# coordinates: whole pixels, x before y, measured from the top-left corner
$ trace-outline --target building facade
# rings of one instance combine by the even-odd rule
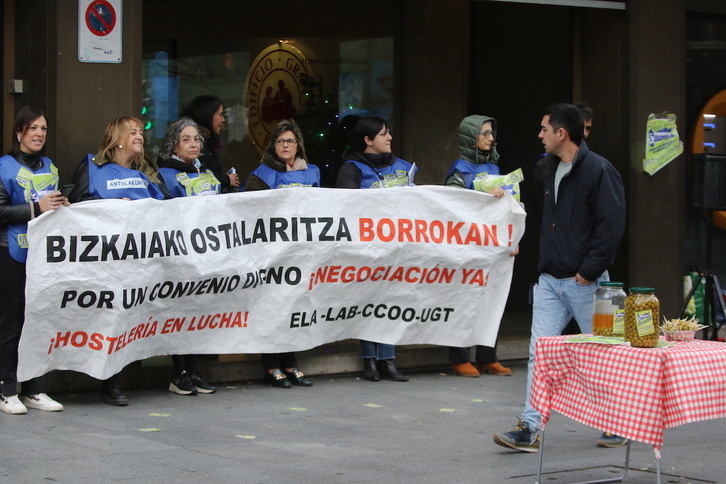
[[[718,52],[700,43],[687,42],[686,35],[702,42],[700,25],[712,29],[711,41],[726,41],[722,26],[726,12],[717,2],[677,0],[579,0],[557,1],[483,0],[370,0],[366,2],[317,0],[296,4],[211,0],[202,3],[185,0],[115,0],[120,60],[96,62],[80,59],[86,33],[94,28],[89,9],[90,0],[2,0],[3,43],[3,149],[8,150],[14,112],[23,104],[36,104],[47,112],[50,127],[46,149],[67,181],[84,154],[96,151],[103,128],[114,117],[136,114],[146,122],[147,149],[153,153],[166,125],[190,99],[199,94],[212,94],[222,99],[228,120],[223,158],[226,168],[233,167],[246,175],[259,161],[258,148],[266,133],[255,128],[284,114],[289,103],[302,118],[306,134],[330,140],[318,146],[306,139],[331,179],[342,140],[339,127],[347,115],[376,114],[388,118],[394,135],[394,153],[420,166],[418,184],[441,184],[457,152],[457,126],[462,117],[476,112],[499,120],[498,146],[503,173],[522,167],[527,177],[542,150],[538,135],[542,109],[553,102],[587,102],[596,112],[590,147],[610,160],[625,178],[628,212],[627,231],[610,277],[631,286],[655,286],[665,315],[674,316],[680,307],[684,272],[688,266],[700,263],[701,228],[688,203],[689,158],[686,153],[652,176],[642,172],[648,114],[675,113],[680,133],[687,146],[702,105],[726,84],[724,69],[707,74],[690,64],[686,52]],[[536,280],[538,229],[535,216],[529,215],[504,322],[529,318],[528,286]],[[264,52],[293,52],[277,77],[265,77],[275,65],[265,63]],[[303,72],[308,83],[302,88],[288,81]],[[21,93],[10,93],[10,80],[23,80]],[[521,326],[522,337],[529,337],[527,324]]]

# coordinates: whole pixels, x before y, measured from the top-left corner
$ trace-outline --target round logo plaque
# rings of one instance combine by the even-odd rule
[[[280,120],[290,119],[300,110],[302,103],[302,92],[299,80],[301,74],[311,75],[304,61],[305,57],[298,49],[284,42],[280,42],[263,50],[253,62],[248,73],[245,89],[245,99],[248,112],[248,128],[250,137],[258,152],[262,153],[268,141],[270,135]]]

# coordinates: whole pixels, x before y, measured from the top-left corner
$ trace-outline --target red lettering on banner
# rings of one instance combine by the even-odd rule
[[[456,240],[456,243],[460,245],[463,244],[459,231],[464,224],[463,222],[458,222],[460,223],[453,224],[453,222],[447,222],[446,235],[446,243],[451,244],[452,240]]]
[[[423,220],[416,220],[416,242],[420,242],[429,243],[429,237],[427,231],[427,222]]]
[[[376,221],[369,218],[359,218],[359,234],[361,242],[368,242],[372,241],[389,242],[395,241],[405,243],[429,243],[458,245],[499,246],[497,225],[480,224],[469,222],[460,222],[435,220],[430,222],[422,219],[398,219],[382,218]],[[510,223],[507,227],[509,234],[509,245],[511,245],[513,227]],[[321,277],[316,277],[316,283],[320,281]]]
[[[495,246],[499,246],[499,243],[497,235],[497,226],[483,225],[484,231],[485,236],[484,245],[490,245],[491,240],[491,245]],[[511,229],[511,224],[510,227]]]
[[[474,243],[474,245],[482,245],[482,241],[480,232],[477,225],[472,224],[467,235],[465,241],[464,239],[464,244],[467,245]]]
[[[368,218],[360,218],[359,221],[359,225],[360,237],[361,241],[372,241],[374,238],[374,234],[372,230],[373,224],[372,219]]]
[[[462,284],[477,285],[482,286],[486,286],[489,277],[489,273],[485,273],[485,271],[481,269],[468,269],[462,268]]]
[[[413,229],[413,224],[411,220],[407,219],[399,219],[399,227],[398,242],[414,242],[414,238],[412,237],[411,233]],[[416,242],[419,242],[418,237]]]
[[[247,323],[249,314],[248,312],[243,313],[239,312],[232,312],[228,313],[221,313],[197,316],[193,316],[186,331],[197,331],[209,329],[242,328],[247,327]]]

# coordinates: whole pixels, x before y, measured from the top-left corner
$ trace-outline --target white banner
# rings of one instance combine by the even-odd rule
[[[217,196],[179,198],[171,200],[102,200],[85,202],[44,214],[30,223],[26,295],[26,319],[20,344],[18,377],[21,382],[54,369],[72,369],[105,380],[131,362],[156,355],[294,352],[349,338],[393,344],[434,344],[447,346],[494,345],[509,290],[514,260],[510,255],[523,235],[526,213],[508,194],[502,200],[476,191],[434,186],[422,186],[379,190],[307,189],[273,190]]]

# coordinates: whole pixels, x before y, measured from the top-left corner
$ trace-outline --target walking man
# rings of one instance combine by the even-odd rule
[[[607,269],[613,262],[625,227],[625,195],[621,176],[606,159],[590,151],[584,139],[584,122],[580,110],[572,104],[559,103],[551,106],[544,111],[539,137],[548,155],[539,161],[544,174],[544,206],[540,238],[539,279],[534,298],[525,407],[517,426],[509,432],[493,435],[494,442],[502,446],[525,452],[538,452],[541,415],[528,403],[533,375],[535,343],[539,337],[560,335],[572,316],[585,334],[592,331],[593,296],[598,287],[597,282],[610,280]]]

